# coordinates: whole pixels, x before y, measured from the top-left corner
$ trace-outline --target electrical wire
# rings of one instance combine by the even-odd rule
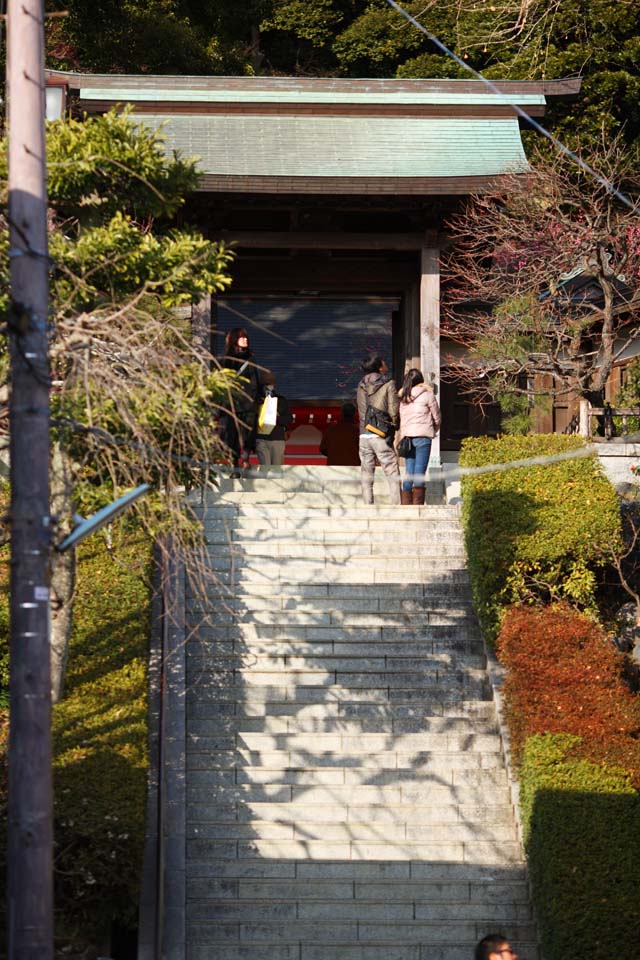
[[[581,169],[592,177],[633,212],[638,212],[638,206],[604,177],[539,123],[530,116],[517,104],[507,99],[505,94],[491,81],[452,51],[436,36],[425,28],[419,21],[394,0],[385,0],[388,4],[421,32],[447,56],[477,79],[481,81],[494,93],[500,96],[510,108],[537,131],[547,138],[559,150],[575,162]]]

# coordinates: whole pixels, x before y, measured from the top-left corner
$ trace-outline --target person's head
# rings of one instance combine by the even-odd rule
[[[342,416],[343,421],[351,421],[355,420],[356,408],[354,404],[349,402],[345,402],[342,406],[341,410]]]
[[[517,960],[517,954],[511,948],[508,940],[502,934],[496,933],[487,935],[477,944],[474,956],[474,960]]]
[[[275,387],[276,382],[276,378],[273,372],[266,370],[262,375],[261,379],[262,385],[265,390],[273,391]]]
[[[400,392],[402,397],[403,402],[407,403],[411,402],[411,393],[413,388],[418,385],[424,383],[424,377],[421,371],[416,368],[412,368],[406,372]]]
[[[231,329],[227,334],[225,340],[225,354],[228,356],[233,356],[237,354],[241,351],[249,349],[249,339],[246,329],[241,327],[237,327]]]
[[[362,370],[364,374],[379,373],[384,375],[388,370],[388,366],[383,358],[377,354],[371,354],[362,361]]]

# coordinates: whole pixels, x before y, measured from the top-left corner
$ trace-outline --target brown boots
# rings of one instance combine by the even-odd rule
[[[401,488],[401,505],[424,505],[425,501],[425,487],[418,487],[414,486],[410,492]]]
[[[411,493],[412,497],[411,503],[414,505],[424,505],[425,501],[425,486],[419,487],[413,486]]]

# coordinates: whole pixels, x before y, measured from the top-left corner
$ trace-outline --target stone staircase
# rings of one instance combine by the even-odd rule
[[[377,482],[375,507],[361,506],[357,469],[289,467],[274,476],[228,482],[201,505],[210,561],[219,582],[206,601],[187,600],[192,631],[187,646],[186,960],[471,960],[474,943],[488,932],[502,931],[528,960],[538,957],[524,862],[518,840],[483,649],[470,600],[461,532],[456,508],[442,504],[442,488],[431,483],[425,507],[389,507],[384,478]]]

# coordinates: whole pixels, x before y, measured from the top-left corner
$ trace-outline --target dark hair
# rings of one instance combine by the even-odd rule
[[[232,357],[237,354],[238,346],[238,342],[240,338],[245,337],[249,340],[246,329],[242,327],[235,327],[228,332],[225,339],[225,355]]]
[[[262,373],[261,382],[263,386],[275,385],[276,381],[275,375],[272,371],[266,370]]]
[[[378,354],[371,354],[364,359],[361,365],[362,371],[366,374],[379,372],[384,362],[383,358]]]
[[[411,368],[406,374],[404,378],[401,390],[401,402],[407,404],[413,402],[411,394],[413,387],[422,383],[424,383],[424,377],[421,371],[416,368]]]
[[[474,960],[488,960],[491,953],[499,952],[503,945],[509,942],[506,937],[498,933],[486,935],[476,946],[474,956]]]
[[[342,406],[341,410],[342,414],[342,418],[345,420],[354,420],[356,412],[356,408],[354,404],[349,402],[345,402]]]

